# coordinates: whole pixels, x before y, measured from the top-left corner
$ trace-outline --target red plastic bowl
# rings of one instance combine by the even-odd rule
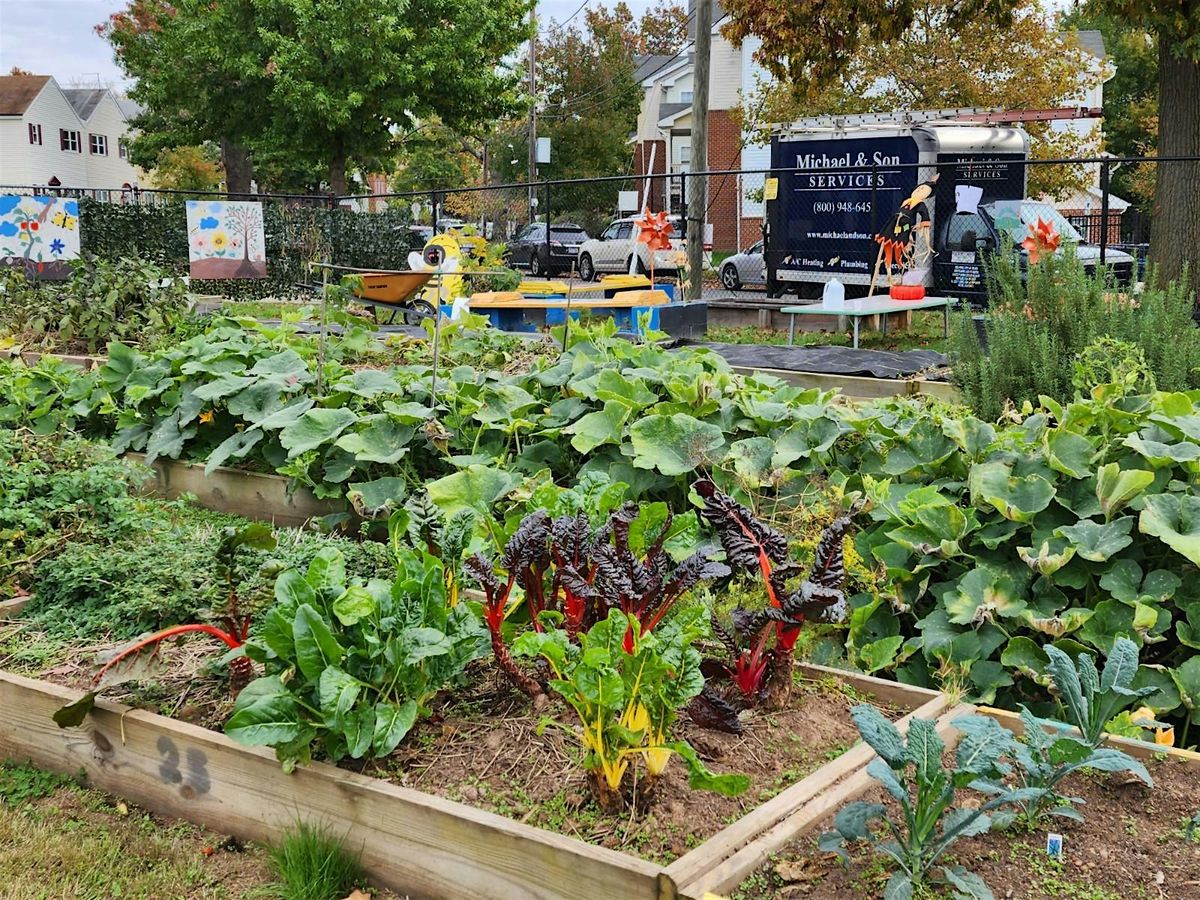
[[[892,285],[889,290],[889,294],[892,299],[904,301],[919,300],[925,298],[925,287],[922,285]]]

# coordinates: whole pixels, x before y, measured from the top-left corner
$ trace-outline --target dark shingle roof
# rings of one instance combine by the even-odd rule
[[[634,56],[635,68],[634,79],[640,82],[660,69],[664,68],[677,57],[670,55],[647,54]]]
[[[0,116],[22,116],[28,107],[49,80],[49,76],[13,76],[0,76]]]
[[[81,120],[87,120],[91,115],[104,96],[108,93],[107,89],[64,89],[63,93],[76,111]]]
[[[1102,33],[1097,30],[1081,30],[1069,33],[1082,50],[1100,59],[1106,59],[1106,49]]]
[[[658,114],[660,122],[686,110],[692,110],[693,103],[662,103],[659,108]]]

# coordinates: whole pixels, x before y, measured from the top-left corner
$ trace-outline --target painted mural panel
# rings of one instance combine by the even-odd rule
[[[186,207],[189,248],[190,276],[195,279],[246,279],[265,278],[267,273],[262,206],[257,202],[223,201],[188,201]]]
[[[0,195],[0,265],[25,269],[27,277],[45,280],[63,280],[70,276],[70,262],[80,257],[79,207],[77,199],[43,196]]]

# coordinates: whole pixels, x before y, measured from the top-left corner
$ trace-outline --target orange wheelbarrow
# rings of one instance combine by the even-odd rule
[[[402,324],[417,325],[423,320],[437,316],[437,310],[432,304],[418,296],[433,276],[434,272],[409,272],[371,273],[361,273],[360,283],[351,290],[363,305],[369,307],[376,321],[381,324],[394,324],[398,315]],[[381,309],[389,313],[387,320],[383,321],[380,313]]]

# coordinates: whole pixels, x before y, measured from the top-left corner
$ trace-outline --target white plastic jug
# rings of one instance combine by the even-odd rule
[[[822,296],[823,306],[828,309],[841,309],[845,308],[845,290],[844,286],[838,279],[834,278],[825,284]]]

